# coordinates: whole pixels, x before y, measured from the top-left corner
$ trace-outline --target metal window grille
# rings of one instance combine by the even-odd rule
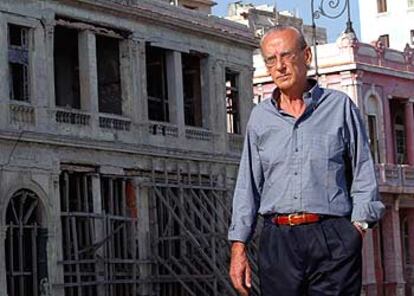
[[[203,296],[226,295],[237,295],[231,286],[228,276],[229,252],[229,244],[227,240],[227,228],[230,222],[231,191],[226,185],[222,175],[182,174],[180,169],[175,172],[153,172],[152,179],[149,183],[150,213],[150,220],[154,221],[150,233],[152,237],[152,254],[156,262],[153,271],[154,283],[156,295],[165,296],[183,296],[192,295]],[[254,286],[251,295],[260,295],[257,286],[257,277],[254,276]],[[254,260],[252,260],[253,272],[257,273],[257,267]],[[256,245],[252,244],[252,252],[256,251]]]
[[[86,173],[65,172],[61,173],[61,212],[63,239],[63,249],[64,281],[65,295],[69,296],[94,295],[117,296],[136,296],[138,278],[136,256],[136,222],[135,204],[129,200],[133,197],[128,197],[127,192],[128,180],[121,178],[101,177],[101,193],[100,200],[96,201],[92,192],[92,177]],[[101,204],[101,210],[96,209],[97,204]]]
[[[41,218],[39,208],[39,199],[33,192],[23,189],[14,194],[7,208],[7,216],[6,221],[7,225],[6,246],[6,263],[7,293],[11,296],[35,296],[39,295],[42,288],[41,282],[47,282],[46,245],[46,239],[47,231],[40,226]]]
[[[135,196],[127,195],[127,186],[131,186],[126,179],[107,177],[103,177],[101,180],[102,207],[105,221],[104,226],[106,241],[104,246],[105,266],[105,282],[107,283],[106,290],[109,296],[119,296],[136,295],[138,286],[137,284],[138,274],[136,236],[136,219]]]

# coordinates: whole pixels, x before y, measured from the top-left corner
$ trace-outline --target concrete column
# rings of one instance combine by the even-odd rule
[[[6,271],[5,250],[5,246],[7,230],[7,226],[1,226],[0,229],[0,285],[3,289],[0,289],[0,296],[7,296],[7,284]]]
[[[215,149],[220,152],[225,153],[227,148],[228,141],[227,132],[226,106],[226,102],[225,75],[225,68],[223,60],[215,60],[214,65],[214,74],[212,78],[215,81],[211,84],[214,86],[213,97],[211,98],[212,110],[215,110],[211,113],[211,117],[214,122],[212,124],[212,129],[219,137],[215,142]]]
[[[171,123],[176,124],[178,128],[179,137],[185,137],[185,127],[184,106],[183,83],[182,63],[182,59],[181,52],[173,51],[167,53],[166,61],[167,67],[167,74],[170,114]]]
[[[212,122],[210,114],[214,111],[214,106],[211,110],[211,94],[215,92],[211,89],[210,91],[211,79],[213,77],[212,70],[212,61],[210,57],[204,57],[206,58],[201,58],[200,63],[200,70],[201,78],[200,76],[201,86],[201,94],[202,112],[201,110],[202,116],[202,127],[208,129],[212,130]]]
[[[99,117],[98,94],[97,60],[96,55],[96,39],[94,33],[89,31],[83,31],[79,33],[78,41],[79,57],[80,92],[81,100],[81,110],[88,111],[91,113],[91,125],[92,129],[97,129],[99,125]]]
[[[38,130],[47,132],[50,131],[52,119],[54,122],[54,117],[50,117],[48,107],[55,107],[54,80],[54,51],[54,14],[50,13],[46,13],[43,17],[44,21],[43,26],[39,23],[37,24],[35,29],[33,29],[33,36],[34,40],[43,40],[43,42],[33,42],[33,54],[30,55],[30,68],[32,74],[30,82],[30,91],[32,104],[35,108],[35,122]]]
[[[52,198],[60,196],[60,187],[59,176],[61,172],[60,170],[58,161],[53,161],[54,172],[51,176],[51,181],[49,187],[49,203],[44,205],[49,209],[50,215],[50,219],[47,224],[48,232],[47,253],[48,251],[48,273],[50,289],[52,295],[60,296],[64,296],[64,288],[55,284],[64,282],[64,265],[57,263],[63,259],[62,235],[61,218],[61,205],[60,198]]]
[[[249,118],[253,107],[253,96],[254,96],[252,88],[245,87],[246,85],[250,85],[253,80],[254,68],[249,67],[245,67],[240,73],[239,80],[239,86],[240,96],[239,100],[240,124],[242,132],[245,131],[247,124]]]
[[[147,116],[148,111],[147,102],[146,67],[145,46],[145,40],[140,38],[134,33],[131,39],[128,41],[129,45],[130,53],[128,61],[130,64],[130,76],[129,83],[131,99],[128,103],[130,110],[128,114],[132,120],[138,123],[142,122],[147,121],[148,115]]]
[[[101,185],[100,178],[99,174],[92,174],[92,187],[93,209],[94,213],[98,214],[98,215],[102,214],[102,204]],[[105,221],[102,219],[96,219],[94,228],[95,236],[93,239],[94,240],[94,244],[102,242],[105,236],[104,231],[104,225]],[[103,275],[105,267],[104,263],[102,261],[98,261],[96,268],[100,271],[100,275]],[[103,285],[98,285],[97,289],[98,295],[104,295],[105,291]],[[103,246],[95,251],[99,257],[104,258],[104,253]],[[104,281],[103,276],[100,276],[95,280],[100,281]]]
[[[414,97],[408,100],[405,104],[405,126],[406,140],[406,144],[407,156],[408,164],[412,166],[414,165],[414,111],[413,107]]]
[[[4,14],[0,13],[0,48],[2,49],[0,52],[0,128],[4,128],[8,125],[9,111],[8,103],[9,101],[9,88],[8,79],[9,75],[8,62],[8,58],[7,23],[4,17]]]
[[[390,99],[392,98],[385,98],[383,99],[384,113],[384,121],[386,140],[386,162],[391,164],[395,164],[394,140],[393,124],[392,121],[390,107]]]
[[[413,270],[414,264],[414,208],[409,208],[411,209],[406,209],[408,224],[409,241],[408,246],[409,249],[408,252],[410,256],[409,260],[409,264],[411,268],[411,270]],[[409,278],[406,279],[407,285],[406,283],[406,288],[409,292],[408,295],[414,295],[414,274],[408,272]]]
[[[151,257],[150,225],[149,188],[145,186],[139,185],[143,182],[142,178],[135,178],[134,183],[136,195],[137,213],[137,235],[136,239],[138,243],[137,247],[139,256],[138,260],[142,262],[148,262]],[[147,279],[151,276],[151,268],[150,264],[144,263],[139,264],[139,269],[140,279],[145,281]],[[139,295],[144,295],[142,296],[150,295],[150,285],[144,283],[139,285]]]
[[[54,20],[54,15],[49,17],[48,17],[44,27],[45,33],[45,55],[47,83],[48,103],[49,108],[55,108],[55,94],[54,71],[54,31],[55,27],[53,22]]]
[[[372,230],[368,230],[364,238],[363,247],[362,254],[363,252],[363,285],[366,295],[377,295],[377,281],[376,276],[375,259],[375,255],[374,251],[375,245],[373,237],[373,233]]]
[[[403,262],[400,228],[400,223],[397,197],[395,203],[392,207],[388,207],[382,221],[382,234],[384,269],[385,280],[384,285],[385,296],[405,296],[405,283],[403,275]]]

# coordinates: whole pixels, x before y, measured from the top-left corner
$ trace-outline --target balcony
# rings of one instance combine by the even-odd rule
[[[129,118],[127,118],[115,115],[109,114],[101,114],[99,117],[99,126],[104,129],[111,130],[126,131],[130,131],[131,121]]]
[[[212,132],[206,129],[194,127],[190,127],[192,128],[186,128],[185,133],[186,138],[189,139],[205,141],[212,141],[213,136]]]
[[[10,103],[9,107],[10,111],[10,123],[14,125],[24,125],[33,126],[35,123],[35,112],[34,107],[29,104],[30,103],[22,102],[13,102],[15,103]]]
[[[381,192],[396,193],[414,193],[414,167],[406,165],[382,164],[376,164],[376,174],[380,189]]]
[[[56,122],[64,124],[83,125],[88,126],[90,122],[90,114],[76,110],[57,109],[55,114],[55,118]]]

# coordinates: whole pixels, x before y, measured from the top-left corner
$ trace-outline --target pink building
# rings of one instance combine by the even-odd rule
[[[373,155],[376,163],[376,171],[382,199],[386,206],[386,214],[378,226],[368,232],[364,241],[364,295],[414,295],[414,107],[414,49],[407,47],[403,52],[386,48],[379,42],[372,44],[361,43],[351,34],[344,34],[334,43],[318,46],[319,81],[322,86],[341,90],[348,94],[360,108],[364,117]],[[255,57],[255,100],[258,101],[269,95],[274,87],[266,72],[260,57]]]

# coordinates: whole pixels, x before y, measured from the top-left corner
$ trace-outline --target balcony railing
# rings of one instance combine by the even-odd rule
[[[56,122],[61,123],[77,125],[81,125],[88,126],[90,122],[90,115],[77,110],[70,110],[58,109],[60,110],[56,110],[55,117]]]
[[[377,179],[379,184],[382,189],[386,191],[390,191],[403,192],[407,190],[414,190],[414,167],[406,165],[382,164],[376,164],[376,171]]]
[[[12,124],[26,124],[33,125],[35,122],[35,116],[34,107],[26,103],[22,102],[22,103],[18,102],[20,103],[15,102],[17,103],[12,103],[8,106],[10,106],[10,120]]]
[[[107,129],[118,130],[129,131],[130,129],[131,124],[131,120],[127,118],[121,117],[114,115],[107,114],[103,115],[99,115],[99,126],[102,128]]]
[[[209,141],[213,140],[212,139],[212,132],[208,130],[205,129],[192,127],[193,128],[186,128],[185,133],[186,138],[198,140]]]
[[[178,137],[178,128],[177,126],[162,122],[150,122],[148,126],[148,132],[152,135],[158,135],[165,136]]]
[[[242,135],[236,134],[228,134],[229,143],[229,147],[230,151],[239,152],[241,152],[243,145],[244,138]]]

